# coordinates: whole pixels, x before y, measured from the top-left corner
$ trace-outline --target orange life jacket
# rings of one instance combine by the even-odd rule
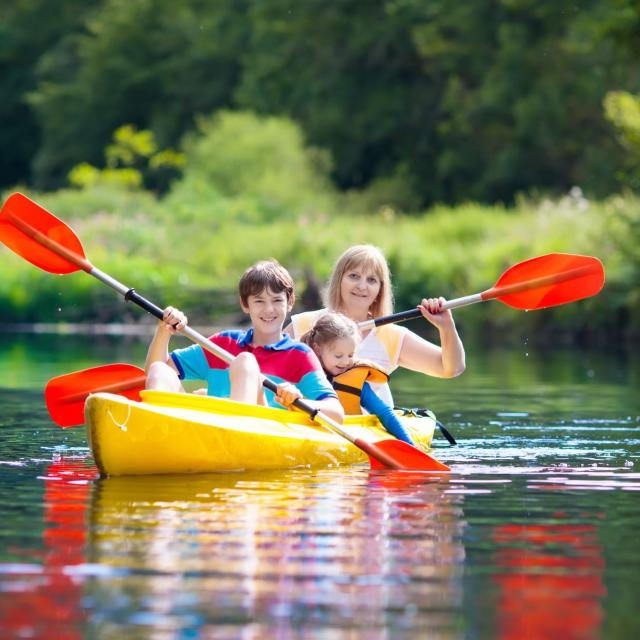
[[[366,361],[356,362],[353,367],[342,373],[333,377],[331,381],[346,414],[350,415],[362,413],[360,402],[363,387],[365,382],[382,383],[386,383],[389,378],[387,373],[376,365]]]

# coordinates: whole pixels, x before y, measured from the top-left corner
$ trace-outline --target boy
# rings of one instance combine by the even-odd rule
[[[294,341],[282,332],[283,324],[295,301],[293,280],[287,270],[274,260],[260,261],[246,270],[239,282],[240,307],[251,318],[251,328],[245,332],[237,330],[224,331],[211,336],[210,340],[236,357],[230,365],[196,345],[168,353],[168,346],[171,336],[186,326],[188,318],[180,311],[171,307],[166,307],[163,320],[159,323],[149,348],[145,366],[147,374],[147,388],[178,392],[184,391],[179,379],[196,379],[208,381],[208,394],[252,404],[290,406],[297,398],[304,397],[316,408],[335,420],[342,422],[344,413],[335,393],[323,372],[317,357],[309,347]],[[262,388],[261,373],[272,379],[279,387],[276,395]]]

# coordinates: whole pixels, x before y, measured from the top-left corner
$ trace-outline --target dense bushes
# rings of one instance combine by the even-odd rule
[[[383,247],[393,269],[397,308],[410,308],[424,295],[443,295],[450,298],[477,292],[491,286],[507,267],[529,257],[555,251],[598,255],[605,264],[608,285],[600,296],[572,305],[533,314],[512,311],[495,302],[458,311],[458,319],[466,330],[510,327],[591,333],[631,330],[640,320],[640,261],[637,250],[640,239],[639,200],[631,195],[613,197],[599,203],[586,200],[577,188],[561,199],[521,199],[514,208],[468,204],[452,208],[441,206],[419,213],[406,214],[393,210],[376,190],[343,194],[332,189],[326,180],[327,158],[322,152],[306,147],[299,130],[289,121],[238,114],[225,113],[202,121],[199,135],[186,141],[187,162],[183,176],[162,200],[144,191],[104,186],[31,195],[73,227],[95,265],[160,302],[182,305],[196,322],[208,322],[231,314],[235,320],[234,290],[239,276],[249,263],[273,255],[291,269],[303,291],[308,279],[324,282],[336,257],[350,244],[370,242]],[[145,317],[123,304],[114,293],[81,273],[58,278],[40,271],[2,248],[0,252],[0,304],[8,321],[79,321],[140,320]]]

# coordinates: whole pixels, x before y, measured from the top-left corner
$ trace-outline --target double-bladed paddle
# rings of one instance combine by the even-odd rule
[[[16,253],[33,264],[48,272],[63,275],[82,270],[114,289],[128,301],[133,302],[158,319],[163,319],[163,310],[130,288],[93,266],[86,257],[81,243],[71,228],[55,216],[23,194],[14,193],[7,199],[0,212],[0,240]],[[407,469],[433,471],[449,471],[448,467],[431,456],[402,441],[392,439],[373,443],[354,436],[341,425],[302,399],[298,399],[292,404],[321,424],[349,441],[368,455],[372,468]],[[234,357],[223,349],[210,341],[187,325],[179,332],[227,363],[233,361]],[[262,375],[262,385],[273,392],[277,392],[277,384]],[[72,397],[79,392],[73,391]]]

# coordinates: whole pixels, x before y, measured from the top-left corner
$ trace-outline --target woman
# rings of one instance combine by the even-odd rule
[[[357,351],[357,357],[375,362],[389,373],[400,367],[437,377],[450,378],[461,374],[465,368],[465,352],[450,311],[441,309],[445,298],[424,298],[418,306],[424,318],[439,330],[440,346],[435,345],[396,323],[374,328],[364,334]],[[356,245],[346,250],[337,261],[330,278],[326,299],[326,309],[293,315],[285,331],[298,340],[309,330],[320,315],[328,310],[342,313],[357,323],[393,313],[393,299],[389,269],[385,258],[379,249],[371,245]],[[387,384],[375,385],[375,391],[386,401],[392,404],[392,397]]]

